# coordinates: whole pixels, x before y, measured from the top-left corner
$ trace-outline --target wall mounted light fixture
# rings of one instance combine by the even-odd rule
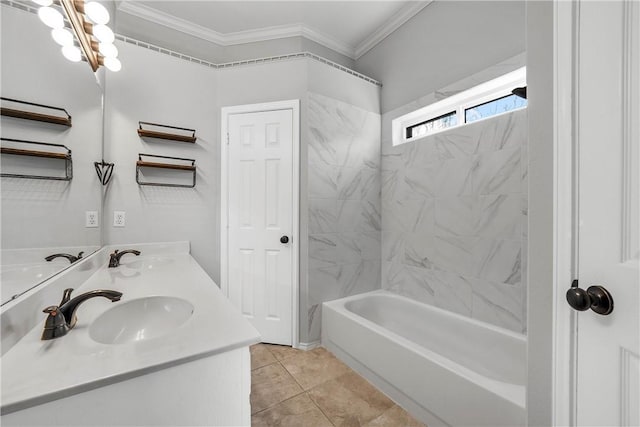
[[[114,44],[115,36],[113,32],[107,25],[110,19],[108,10],[101,4],[95,1],[73,0],[32,0],[42,7],[38,10],[38,15],[44,24],[52,28],[51,34],[54,41],[62,47],[62,53],[69,61],[76,62],[81,60],[83,54],[93,71],[97,71],[101,65],[112,71],[120,71],[122,64],[117,58],[118,51]],[[71,31],[65,27],[64,17],[54,5],[54,3],[61,6],[71,27]],[[75,40],[79,42],[79,47],[75,45]]]

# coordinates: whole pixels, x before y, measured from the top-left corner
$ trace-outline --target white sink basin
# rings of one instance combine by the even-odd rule
[[[119,344],[128,343],[160,337],[171,332],[185,323],[193,313],[193,304],[181,298],[162,296],[152,296],[121,303],[102,314],[89,326],[89,334],[92,339],[102,344]]]

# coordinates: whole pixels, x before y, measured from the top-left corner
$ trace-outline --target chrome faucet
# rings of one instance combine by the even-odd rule
[[[104,297],[109,299],[113,302],[119,301],[122,296],[121,292],[110,290],[95,290],[84,293],[71,299],[72,288],[67,288],[64,292],[62,300],[58,306],[49,306],[42,311],[48,314],[43,331],[41,340],[51,340],[66,335],[77,323],[76,311],[81,304],[89,299],[96,297]]]
[[[126,254],[131,253],[137,256],[141,255],[140,254],[140,251],[136,250],[126,250],[122,251],[116,250],[114,252],[110,254],[110,258],[108,267],[111,268],[118,267],[120,264],[120,260],[122,256]]]
[[[81,259],[84,253],[82,250],[81,252],[79,252],[78,256],[74,256],[69,254],[61,253],[50,255],[46,257],[45,256],[45,260],[49,262],[56,258],[60,257],[67,258],[70,262],[72,264],[76,262]]]

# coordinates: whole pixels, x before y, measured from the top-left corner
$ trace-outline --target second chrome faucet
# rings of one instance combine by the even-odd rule
[[[128,254],[130,253],[135,255],[138,256],[140,255],[140,251],[136,250],[122,250],[124,251],[115,250],[114,252],[110,254],[110,258],[108,267],[111,268],[118,267],[120,264],[120,260],[123,255]]]

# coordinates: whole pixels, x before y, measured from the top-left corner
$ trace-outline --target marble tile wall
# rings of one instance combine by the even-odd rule
[[[307,113],[308,123],[308,214],[308,294],[306,304],[308,315],[308,337],[310,342],[320,340],[321,306],[323,302],[380,288],[381,226],[380,115],[332,98],[309,92]]]
[[[393,147],[389,136],[382,144],[381,176],[382,208],[382,287],[417,300],[519,332],[524,332],[526,327],[526,295],[527,195],[527,127],[526,110],[521,110],[440,133],[415,142]]]

